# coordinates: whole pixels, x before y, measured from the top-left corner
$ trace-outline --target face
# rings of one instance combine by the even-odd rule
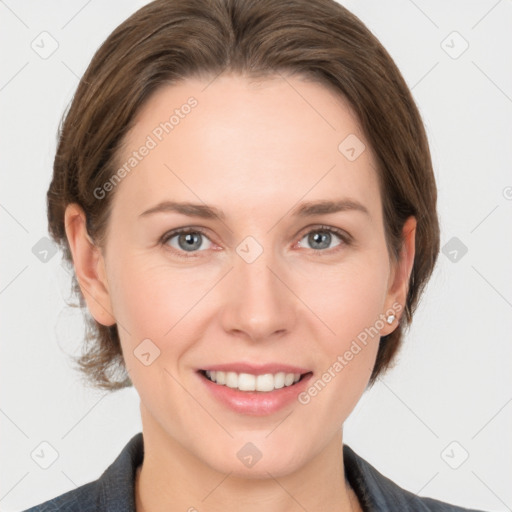
[[[374,365],[380,337],[397,327],[382,320],[391,313],[397,314],[404,299],[404,282],[388,256],[374,156],[347,103],[324,86],[296,77],[277,77],[255,83],[236,75],[223,75],[212,82],[193,79],[160,89],[142,108],[119,156],[120,180],[101,189],[114,195],[104,251],[98,256],[99,280],[94,293],[85,293],[92,313],[102,323],[117,321],[125,363],[141,401],[144,428],[158,433],[216,471],[262,477],[268,471],[277,476],[297,469],[328,446],[364,392]],[[256,383],[282,387],[274,391],[239,391],[226,385],[212,383],[199,371],[215,367],[226,370],[223,378],[249,388]],[[292,386],[282,385],[282,376],[257,378],[258,374],[299,373],[301,380]],[[251,469],[240,461],[253,450],[255,445],[262,458]]]

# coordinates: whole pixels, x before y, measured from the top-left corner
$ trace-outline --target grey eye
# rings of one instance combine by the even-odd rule
[[[197,251],[201,249],[206,249],[209,247],[204,247],[204,242],[209,241],[205,235],[199,232],[195,231],[184,232],[176,233],[170,236],[166,242],[172,247],[177,250],[188,252],[193,252]]]
[[[311,231],[304,236],[299,243],[302,247],[302,240],[307,239],[307,242],[312,249],[319,250],[326,249],[330,248],[330,245],[333,240],[333,236],[339,239],[339,236],[332,232],[328,230],[322,229],[318,229]]]

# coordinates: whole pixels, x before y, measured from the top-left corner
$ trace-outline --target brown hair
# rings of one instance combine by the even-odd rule
[[[192,77],[214,77],[224,71],[251,77],[265,77],[281,72],[297,74],[323,84],[348,99],[376,156],[387,246],[390,256],[396,260],[403,242],[402,231],[405,220],[412,215],[417,219],[416,252],[403,315],[399,325],[391,334],[381,337],[376,361],[369,384],[390,365],[401,343],[404,328],[408,327],[423,290],[433,270],[439,250],[439,228],[436,210],[437,193],[426,133],[418,110],[403,77],[387,51],[358,18],[333,0],[156,0],[143,7],[116,28],[96,52],[80,82],[70,107],[60,127],[53,178],[47,193],[49,232],[64,252],[64,261],[72,267],[72,258],[65,232],[64,213],[68,203],[78,203],[85,211],[89,235],[100,246],[104,241],[113,192],[100,200],[92,193],[115,173],[116,161],[123,141],[142,105],[159,87]],[[131,385],[123,360],[117,326],[102,326],[86,312],[88,321],[82,355],[76,360],[79,368],[96,387],[113,390]],[[83,309],[86,304],[73,274],[73,288]]]

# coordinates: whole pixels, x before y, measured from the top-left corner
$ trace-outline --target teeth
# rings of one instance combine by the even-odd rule
[[[220,385],[225,385],[231,388],[243,391],[255,391],[268,392],[285,387],[291,386],[301,378],[301,373],[287,373],[281,372],[274,374],[253,375],[246,373],[242,373],[218,371],[206,371],[205,374],[210,380]]]

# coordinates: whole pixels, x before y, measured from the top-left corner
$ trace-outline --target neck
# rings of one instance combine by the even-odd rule
[[[328,510],[342,512],[358,512],[362,510],[355,494],[345,478],[342,447],[342,432],[341,428],[316,456],[301,467],[289,473],[276,477],[268,471],[268,478],[249,478],[230,472],[226,474],[217,471],[195,456],[153,423],[143,423],[144,451],[143,465],[138,467],[135,484],[136,512],[163,512],[186,511],[195,512],[206,509],[212,512],[228,512],[242,510],[249,512],[261,511],[263,506],[266,512],[293,512],[298,511],[318,512]]]

